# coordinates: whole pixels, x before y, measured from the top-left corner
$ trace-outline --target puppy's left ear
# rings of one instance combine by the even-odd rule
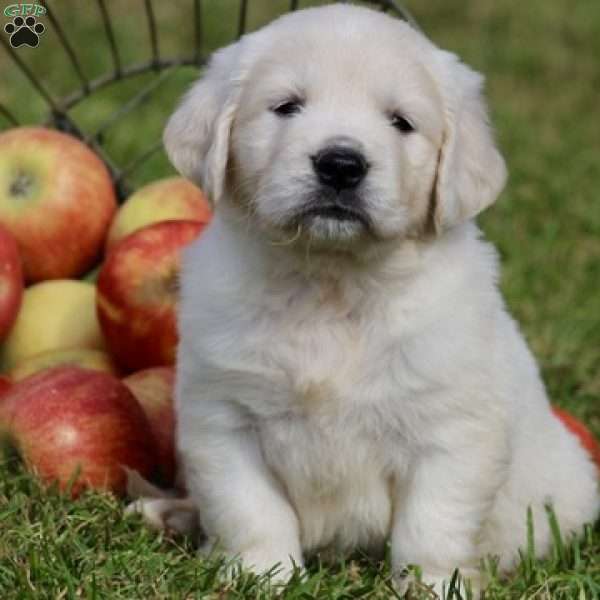
[[[433,220],[435,230],[439,232],[475,216],[494,202],[504,186],[507,175],[505,163],[495,143],[489,123],[486,108],[482,94],[483,77],[459,61],[456,56],[448,52],[438,50],[437,79],[441,86],[442,97],[445,107],[445,131],[440,154],[434,194]]]
[[[243,79],[240,66],[241,46],[242,42],[238,42],[216,52],[212,57],[202,78],[189,90],[168,122],[163,135],[164,144],[170,160],[177,170],[184,176],[198,184],[215,204],[222,195],[229,152],[229,144],[231,128],[236,111]]]

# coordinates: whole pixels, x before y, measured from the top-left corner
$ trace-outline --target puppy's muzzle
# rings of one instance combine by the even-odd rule
[[[368,171],[369,166],[363,154],[352,148],[341,145],[333,145],[323,149],[311,157],[313,168],[321,184],[332,188],[339,193],[342,190],[352,189],[356,188],[365,177]]]
[[[373,232],[373,224],[366,208],[360,185],[367,175],[370,166],[363,153],[359,141],[343,136],[338,136],[329,139],[322,149],[310,157],[319,186],[314,189],[305,203],[295,211],[290,223],[294,228],[303,223],[312,223],[315,218],[348,223],[360,223],[367,232]]]

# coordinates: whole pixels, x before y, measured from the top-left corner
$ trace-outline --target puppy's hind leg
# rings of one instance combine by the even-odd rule
[[[125,511],[125,516],[140,514],[145,522],[154,529],[172,531],[183,534],[199,534],[199,518],[197,508],[194,502],[189,497],[181,497],[177,490],[164,490],[153,485],[141,477],[136,471],[123,467],[127,475],[127,491],[129,496],[136,499],[128,505]]]
[[[564,543],[583,532],[583,524],[593,524],[600,514],[600,480],[597,468],[576,437],[571,434],[550,412],[536,416],[536,427],[531,424],[525,425],[515,446],[515,453],[507,479],[498,494],[488,522],[484,530],[483,543],[486,553],[500,556],[499,568],[503,571],[511,570],[519,561],[519,550],[527,549],[529,534],[527,513],[531,511],[534,547],[537,556],[543,556],[551,549],[554,539],[548,508],[552,508]]]
[[[125,511],[125,515],[139,514],[148,525],[155,529],[171,531],[183,534],[196,535],[199,531],[199,521],[198,512],[194,503],[190,498],[140,498],[129,504]]]

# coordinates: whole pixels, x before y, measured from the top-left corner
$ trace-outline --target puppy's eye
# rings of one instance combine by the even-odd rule
[[[405,117],[398,113],[393,113],[391,116],[391,123],[393,127],[394,127],[402,133],[407,134],[415,131],[415,128],[411,122]]]
[[[302,110],[303,104],[301,100],[297,99],[290,99],[279,103],[271,107],[272,112],[281,117],[289,117],[300,112]]]

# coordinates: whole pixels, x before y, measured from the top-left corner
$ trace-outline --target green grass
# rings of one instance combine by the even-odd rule
[[[480,219],[485,232],[501,251],[503,267],[502,290],[535,353],[553,401],[581,418],[600,436],[600,121],[597,108],[600,91],[600,1],[532,0],[518,3],[508,0],[409,0],[407,4],[427,34],[437,43],[460,54],[464,60],[486,74],[488,97],[499,140],[510,169],[510,181],[500,200]],[[217,580],[218,562],[196,560],[190,540],[170,538],[147,530],[137,519],[122,519],[122,503],[107,495],[89,494],[74,503],[41,488],[14,464],[0,464],[0,598],[267,598],[274,595],[258,578],[245,574],[228,587]],[[505,580],[494,575],[493,562],[487,565],[491,578],[488,599],[571,599],[600,598],[600,528],[596,523],[574,547],[558,543],[547,560],[537,561],[526,551],[518,570]],[[391,598],[388,566],[358,557],[334,568],[312,564],[306,580],[291,582],[281,598]],[[178,96],[195,75],[194,69],[181,69],[166,82],[159,95],[106,131],[105,143],[116,163],[122,164],[158,138],[163,124]],[[110,67],[94,2],[66,1],[55,4],[88,73],[95,77]],[[20,53],[57,95],[68,93],[78,84],[49,30],[38,49]],[[36,99],[5,53],[0,50],[0,100],[10,106],[24,123],[44,120],[44,104]],[[125,64],[148,56],[147,32],[140,24],[142,3],[126,2],[108,2],[110,12],[119,19],[117,32]],[[155,3],[163,53],[173,55],[190,46],[191,30],[185,2]],[[116,85],[82,104],[72,115],[85,130],[92,131],[138,88],[141,78]],[[236,0],[205,0],[207,34],[203,48],[208,51],[230,39],[235,29]],[[133,174],[132,187],[173,172],[160,153]],[[270,13],[287,5],[286,1],[252,0],[251,25],[267,21]]]
[[[0,597],[4,600],[75,598],[146,599],[231,599],[280,597],[289,600],[369,598],[395,598],[388,562],[376,563],[361,555],[327,568],[314,561],[305,576],[297,575],[284,590],[273,590],[265,578],[243,572],[229,584],[218,578],[225,565],[217,558],[202,561],[196,558],[190,540],[153,533],[136,518],[123,518],[122,503],[109,494],[87,493],[75,503],[51,490],[45,490],[11,461],[2,466],[3,477],[0,481]],[[535,560],[531,546],[524,551],[521,563],[514,575],[504,580],[496,574],[493,561],[488,561],[483,568],[490,579],[487,598],[498,599],[536,598],[552,600],[591,599],[600,597],[600,528],[587,527],[581,539],[571,546],[565,546],[556,531],[553,550],[545,561]],[[418,598],[430,598],[424,587]],[[448,595],[457,600],[460,595]]]

